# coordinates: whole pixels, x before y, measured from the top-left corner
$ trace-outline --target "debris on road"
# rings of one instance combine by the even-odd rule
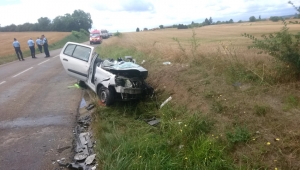
[[[96,106],[94,104],[90,104],[85,108],[88,110],[90,110],[94,108]]]
[[[73,87],[77,88],[81,88],[80,87],[77,83],[72,86],[68,86],[68,88],[73,88]]]
[[[88,127],[92,121],[92,109],[96,106],[93,104],[88,104],[88,103],[83,97],[82,99],[79,108],[79,116],[77,121],[78,125],[75,127],[74,132],[75,140],[74,144],[74,149],[76,153],[73,159],[73,162],[69,163],[65,163],[65,159],[63,158],[59,160],[55,161],[60,165],[58,166],[65,167],[70,169],[91,170],[96,169],[95,159],[96,157],[96,153],[95,155],[93,149],[95,142],[92,142],[91,136],[92,138],[91,132],[88,131]],[[69,146],[57,149],[60,152],[65,151],[63,150],[67,149],[71,147]]]
[[[65,150],[71,148],[71,146],[67,146],[65,147],[59,148],[56,150],[60,153],[61,153]]]
[[[85,163],[86,165],[90,165],[92,162],[93,164],[93,162],[95,158],[96,154],[94,154],[90,155],[90,156],[86,158]]]
[[[163,62],[163,65],[171,65],[171,62]]]
[[[171,100],[172,100],[172,97],[171,96],[163,102],[160,106],[160,109]]]
[[[85,99],[83,97],[80,103],[80,107],[78,108],[82,108],[86,106],[87,105]]]

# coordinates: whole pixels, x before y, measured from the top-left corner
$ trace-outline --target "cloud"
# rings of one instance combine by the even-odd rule
[[[134,12],[138,12],[153,11],[154,9],[154,7],[152,3],[146,1],[138,0],[129,0],[125,1],[122,1],[122,6],[124,11]]]

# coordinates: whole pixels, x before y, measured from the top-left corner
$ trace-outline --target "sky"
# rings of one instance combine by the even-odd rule
[[[232,19],[236,22],[240,20],[248,21],[250,16],[265,18],[272,16],[291,15],[297,12],[287,1],[281,0],[207,0],[203,1],[199,0],[51,0],[47,1],[43,0],[0,0],[0,23],[2,27],[12,24],[36,23],[38,18],[43,17],[47,17],[52,20],[56,17],[65,15],[67,13],[72,14],[74,10],[80,9],[91,14],[93,22],[92,29],[106,29],[110,32],[134,32],[138,26],[140,29],[147,28],[155,28],[161,25],[166,26],[176,24],[189,24],[193,21],[197,23],[202,23],[205,18],[212,17],[213,21],[226,21]],[[300,6],[299,2],[294,1],[295,6]]]

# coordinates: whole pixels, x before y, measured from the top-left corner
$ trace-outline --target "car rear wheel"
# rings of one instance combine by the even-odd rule
[[[112,91],[107,88],[103,87],[102,87],[100,88],[99,89],[98,94],[99,100],[100,98],[101,103],[106,104],[104,105],[109,106],[113,104],[114,100],[114,96]]]

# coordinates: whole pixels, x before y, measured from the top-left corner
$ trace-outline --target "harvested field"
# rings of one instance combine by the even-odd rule
[[[14,50],[13,45],[12,47],[13,38],[15,38],[20,42],[22,51],[26,51],[30,49],[29,48],[27,44],[28,39],[31,38],[35,41],[37,38],[44,34],[48,40],[49,44],[55,43],[56,42],[66,37],[66,36],[72,34],[69,32],[0,32],[0,40],[1,38],[0,45],[0,57],[10,55],[15,53]]]

